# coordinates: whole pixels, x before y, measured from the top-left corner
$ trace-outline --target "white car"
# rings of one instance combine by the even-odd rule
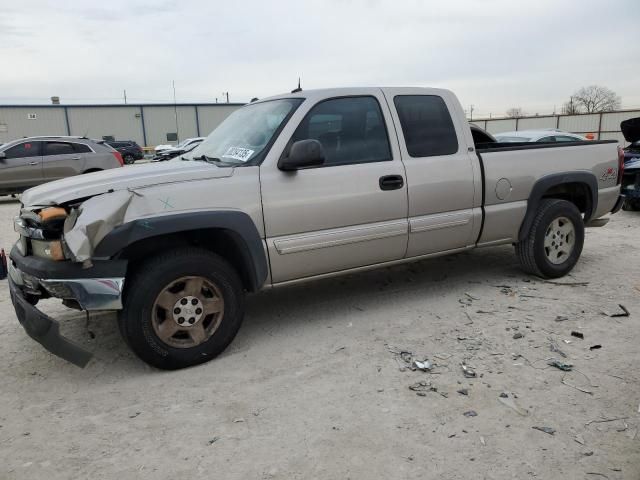
[[[154,150],[156,153],[167,150],[172,149],[185,149],[195,143],[199,143],[203,141],[206,137],[195,137],[193,138],[188,138],[177,144],[176,145],[164,144],[156,146]]]
[[[584,141],[588,140],[586,137],[576,134],[553,129],[549,130],[543,130],[525,130],[499,133],[494,135],[498,142],[569,142]]]

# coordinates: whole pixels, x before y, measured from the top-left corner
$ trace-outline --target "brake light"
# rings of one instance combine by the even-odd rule
[[[619,146],[617,147],[618,151],[618,170],[617,185],[621,184],[624,171],[624,161],[625,157],[623,149]]]
[[[112,153],[116,159],[117,159],[120,164],[120,166],[124,166],[124,162],[122,156],[119,152],[116,151],[112,152]]]

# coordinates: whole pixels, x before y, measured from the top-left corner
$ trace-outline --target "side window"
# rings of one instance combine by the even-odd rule
[[[369,96],[337,98],[323,101],[314,106],[306,116],[298,127],[292,138],[292,142],[305,139],[317,139],[322,145],[326,156],[325,165],[340,165],[371,162],[388,161],[392,159],[388,137],[382,113],[378,101],[373,97]]]
[[[556,137],[554,136],[546,136],[548,137],[544,137],[537,140],[536,142],[554,142],[556,141]]]
[[[52,155],[73,154],[74,150],[73,146],[69,143],[61,142],[46,142],[44,154],[45,156]]]
[[[560,136],[556,135],[554,139],[558,142],[572,142],[581,141],[580,139],[572,137],[566,136]]]
[[[75,153],[91,153],[92,151],[89,146],[84,144],[74,143],[73,146]]]
[[[18,158],[25,158],[32,157],[40,155],[40,142],[25,142],[11,147],[4,151],[7,159]]]
[[[453,154],[458,151],[458,142],[454,126],[451,117],[444,101],[441,97],[432,95],[403,95],[394,97],[394,101],[398,114],[408,152],[411,157],[424,157]]]

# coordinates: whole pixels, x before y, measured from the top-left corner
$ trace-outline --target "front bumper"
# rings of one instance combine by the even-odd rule
[[[8,264],[8,274],[15,286],[25,294],[38,298],[54,297],[69,301],[76,302],[80,309],[88,311],[111,310],[117,310],[122,309],[122,297],[127,261],[120,260],[96,261],[90,268],[83,268],[81,264],[48,260],[31,256],[24,256],[14,247],[11,252]]]
[[[93,356],[92,354],[61,335],[59,331],[59,323],[40,311],[26,300],[20,290],[11,277],[9,277],[10,296],[19,321],[28,335],[39,343],[52,353],[82,368],[84,368]]]
[[[86,311],[109,310],[117,310],[122,308],[122,296],[127,262],[123,260],[96,261],[90,268],[84,268],[81,264],[70,262],[49,260],[32,256],[23,256],[15,246],[11,251],[8,263],[8,277],[11,299],[18,319],[28,335],[46,348],[50,352],[80,367],[84,367],[92,357],[91,353],[83,349],[60,334],[58,322],[37,309],[33,304],[37,299],[53,297],[62,299],[65,304]]]

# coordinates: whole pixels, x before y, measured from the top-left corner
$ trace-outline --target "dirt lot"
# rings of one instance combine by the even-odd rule
[[[86,328],[84,316],[49,300],[41,307],[61,319],[63,332],[95,352],[95,358],[83,371],[53,356],[27,337],[15,318],[4,280],[0,285],[0,479],[138,478],[311,479],[329,478],[512,479],[640,479],[640,371],[638,349],[640,342],[640,214],[621,212],[605,228],[588,230],[583,257],[571,276],[559,281],[586,285],[556,285],[525,276],[518,269],[511,247],[499,247],[251,296],[244,326],[230,348],[214,362],[183,371],[159,372],[136,360],[121,340],[113,315],[94,315]],[[0,200],[0,245],[8,249],[15,236],[10,225],[19,204]],[[434,363],[432,373],[403,369],[402,349]],[[550,357],[575,365],[569,373],[546,365]],[[627,307],[632,316],[611,318],[601,312],[619,312],[618,303]],[[461,366],[463,361],[477,372],[477,378],[465,378]],[[556,433],[546,433],[532,427],[551,427]],[[571,331],[583,332],[584,340],[571,336]],[[567,358],[549,349],[552,342]],[[516,409],[501,403],[515,401]]]

